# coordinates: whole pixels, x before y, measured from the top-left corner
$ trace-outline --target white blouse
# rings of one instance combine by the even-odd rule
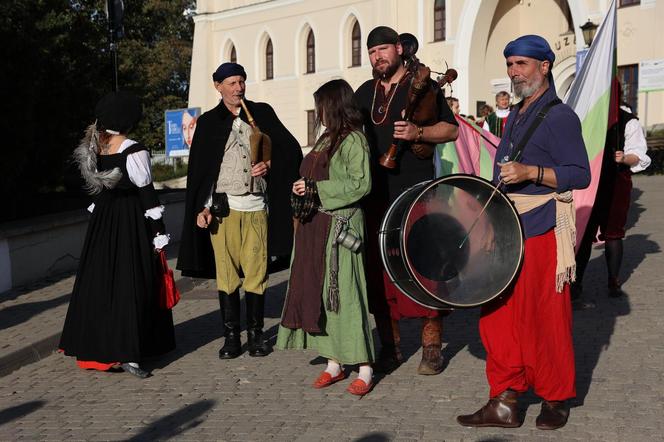
[[[625,128],[625,134],[624,155],[632,154],[638,157],[639,162],[630,168],[632,173],[640,172],[646,169],[651,164],[651,160],[647,153],[647,144],[643,129],[638,119],[633,119],[628,121]],[[623,107],[623,109],[628,110]]]

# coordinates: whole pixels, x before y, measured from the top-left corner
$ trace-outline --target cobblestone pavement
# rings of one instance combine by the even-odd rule
[[[42,341],[42,351],[51,339],[48,355],[0,378],[0,440],[310,440],[458,440],[483,441],[534,440],[620,440],[639,441],[662,440],[664,396],[664,322],[661,304],[664,288],[664,234],[661,227],[664,216],[664,177],[636,177],[623,269],[627,299],[607,299],[605,292],[606,273],[601,248],[595,248],[585,281],[586,297],[595,301],[597,308],[575,312],[574,327],[577,362],[578,397],[573,402],[569,424],[561,430],[546,432],[535,429],[534,421],[539,409],[538,398],[528,394],[521,403],[527,410],[525,424],[519,429],[466,429],[455,424],[455,415],[474,411],[486,401],[487,389],[484,373],[484,353],[477,331],[478,309],[454,312],[445,322],[445,356],[448,364],[442,375],[429,377],[415,375],[420,356],[417,322],[404,320],[404,348],[408,361],[392,374],[379,380],[374,390],[361,400],[346,394],[347,380],[320,391],[309,386],[324,364],[313,352],[275,352],[265,358],[242,357],[220,362],[216,353],[222,342],[216,294],[208,282],[182,279],[183,301],[174,309],[178,349],[164,358],[146,364],[155,375],[143,381],[122,373],[87,372],[77,369],[73,360],[53,352],[73,281],[71,275],[0,295],[0,359],[7,369],[11,355]],[[283,300],[287,271],[272,275],[268,297],[266,326],[269,336],[274,337]]]

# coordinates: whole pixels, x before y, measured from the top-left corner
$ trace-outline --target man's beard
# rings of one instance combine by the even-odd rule
[[[386,67],[384,72],[380,72],[375,68],[373,68],[373,74],[374,78],[379,78],[383,80],[391,78],[397,71],[402,61],[397,57],[393,62]]]
[[[522,99],[527,98],[531,96],[543,85],[544,79],[542,76],[541,78],[535,79],[529,84],[527,81],[523,82],[515,83],[512,80],[513,89],[516,96]]]

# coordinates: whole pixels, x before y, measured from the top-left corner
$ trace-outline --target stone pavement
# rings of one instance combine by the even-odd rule
[[[537,398],[528,394],[522,402],[528,413],[523,427],[516,429],[466,429],[455,424],[455,415],[474,411],[486,401],[487,389],[484,373],[484,353],[477,331],[478,309],[454,312],[445,323],[446,370],[440,376],[426,377],[415,375],[420,355],[416,321],[403,321],[406,363],[391,375],[379,379],[375,389],[361,400],[346,393],[347,380],[320,391],[309,386],[325,363],[312,352],[277,351],[265,358],[242,357],[222,362],[216,356],[222,341],[216,294],[208,281],[181,279],[183,299],[174,311],[178,349],[164,358],[146,363],[155,375],[143,381],[122,373],[87,372],[77,369],[73,360],[54,352],[73,281],[72,274],[0,295],[0,387],[0,440],[333,440],[461,440],[484,441],[532,440],[622,440],[639,441],[662,440],[664,397],[664,324],[661,301],[664,290],[664,234],[661,221],[664,215],[664,176],[635,177],[634,202],[630,217],[623,269],[625,299],[608,299],[604,292],[606,273],[600,246],[594,250],[585,281],[586,297],[595,301],[597,308],[575,312],[574,334],[577,359],[577,394],[567,427],[549,433],[535,429],[534,420],[540,409]],[[276,333],[288,272],[272,274],[268,295],[266,327],[270,337]]]

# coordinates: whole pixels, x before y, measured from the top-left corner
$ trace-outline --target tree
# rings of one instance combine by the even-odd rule
[[[78,174],[68,161],[86,126],[94,121],[94,106],[98,99],[112,89],[112,71],[107,36],[107,22],[104,10],[105,2],[100,0],[15,0],[4,5],[0,20],[3,67],[0,71],[2,102],[7,111],[0,127],[3,138],[0,166],[0,194],[3,204],[0,220],[28,217],[41,211],[39,205],[54,200],[52,192],[79,189]],[[124,22],[125,38],[118,42],[119,88],[133,91],[143,99],[144,119],[132,135],[149,147],[158,146],[163,143],[163,111],[168,108],[185,107],[187,100],[193,26],[191,17],[183,11],[193,8],[192,0],[133,0],[126,3]],[[39,198],[44,194],[49,194],[49,198]]]

